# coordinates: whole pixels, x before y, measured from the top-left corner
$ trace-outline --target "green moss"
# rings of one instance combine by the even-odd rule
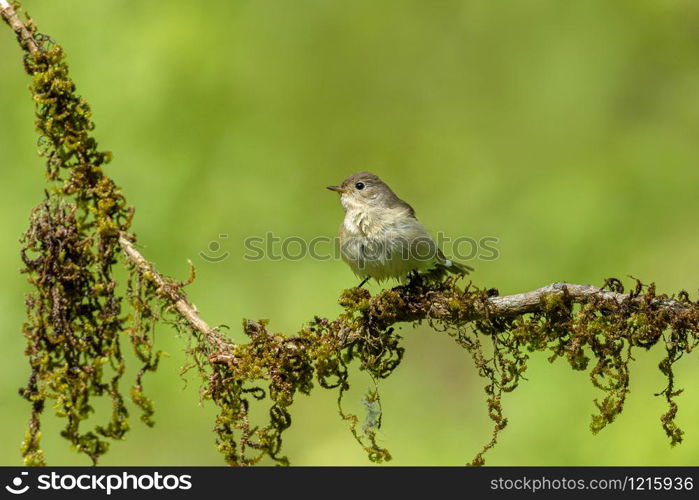
[[[111,153],[100,151],[92,134],[93,126],[89,104],[76,93],[62,49],[48,38],[37,33],[33,23],[29,20],[26,25],[39,46],[39,51],[25,54],[25,68],[32,78],[30,89],[36,109],[36,127],[40,136],[38,153],[46,159],[47,180],[51,183],[44,200],[32,211],[29,228],[23,237],[22,258],[25,272],[34,289],[26,298],[27,318],[24,327],[31,373],[28,384],[20,392],[32,405],[32,419],[21,450],[26,464],[35,465],[45,462],[40,447],[40,417],[48,400],[57,415],[67,421],[61,434],[76,450],[87,455],[95,462],[108,450],[108,439],[122,439],[129,428],[129,415],[119,386],[125,367],[120,344],[120,334],[128,330],[138,354],[147,369],[155,368],[151,355],[140,347],[150,344],[150,337],[140,323],[132,327],[122,312],[122,293],[118,292],[112,270],[118,251],[118,233],[128,229],[132,213],[119,189],[110,178],[104,175],[102,167],[111,160]],[[85,421],[94,413],[92,401],[96,396],[110,398],[112,411],[105,422],[86,429]],[[132,392],[134,402],[143,408],[146,418],[152,413],[152,406],[141,392],[140,374]]]

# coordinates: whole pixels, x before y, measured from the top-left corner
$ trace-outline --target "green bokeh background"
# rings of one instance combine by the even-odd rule
[[[210,324],[231,324],[231,335],[241,342],[240,318],[270,318],[274,331],[292,332],[315,315],[336,316],[338,293],[357,281],[342,261],[244,261],[243,240],[249,236],[333,236],[343,215],[336,196],[323,188],[360,169],[380,174],[432,230],[456,236],[499,238],[497,261],[474,260],[474,283],[514,294],[558,281],[599,284],[608,276],[656,281],[660,292],[697,291],[699,244],[696,222],[699,211],[699,5],[683,0],[494,1],[244,0],[226,1],[26,0],[25,6],[41,28],[65,47],[79,92],[92,103],[100,145],[116,154],[108,170],[137,210],[134,225],[144,252],[165,273],[184,279],[190,258],[199,272],[188,292]],[[564,361],[548,364],[543,353],[533,354],[526,382],[503,400],[510,423],[486,461],[493,465],[673,465],[699,463],[699,360],[696,351],[677,364],[678,384],[684,388],[678,421],[685,431],[685,443],[671,450],[659,422],[665,403],[652,395],[664,387],[657,365],[663,349],[636,353],[625,413],[596,437],[587,430],[596,392],[585,372],[573,372]],[[31,208],[42,199],[44,177],[20,53],[9,28],[0,29],[0,229],[0,343],[0,464],[16,464],[30,407],[16,393],[28,376],[21,328],[27,284],[19,272],[19,242]],[[406,357],[394,375],[380,384],[385,418],[379,438],[393,452],[394,464],[464,464],[491,436],[482,387],[468,355],[444,334],[404,325]],[[156,404],[157,427],[149,430],[135,418],[127,441],[114,443],[103,464],[223,464],[214,447],[212,404],[199,405],[197,377],[180,377],[185,341],[160,326],[156,342],[171,355],[145,383]],[[368,464],[366,457],[336,413],[335,394],[317,387],[310,397],[299,396],[284,448],[294,464]],[[62,422],[46,416],[43,443],[50,465],[89,463],[57,435]],[[216,240],[231,257],[209,264],[198,255]],[[371,382],[359,372],[348,403],[355,408]]]

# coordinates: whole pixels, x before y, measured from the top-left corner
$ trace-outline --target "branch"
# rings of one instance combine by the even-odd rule
[[[468,315],[461,318],[462,323],[485,319],[506,318],[545,311],[553,299],[559,298],[571,303],[587,303],[594,300],[601,305],[606,303],[618,305],[625,303],[640,304],[646,299],[643,295],[614,292],[590,285],[557,282],[528,292],[510,295],[489,297],[479,304],[475,302]],[[196,308],[189,300],[179,284],[157,272],[154,266],[136,249],[126,233],[122,233],[119,242],[127,257],[142,277],[156,285],[160,294],[171,303],[179,314],[192,328],[205,336],[213,352],[208,359],[213,363],[229,363],[235,358],[230,349],[234,344],[221,336],[216,329],[209,326],[200,316]],[[409,293],[403,297],[408,299],[390,319],[378,317],[384,329],[398,323],[435,319],[454,321],[453,310],[448,301],[453,298],[453,291],[435,289],[426,294],[414,295]],[[654,298],[648,303],[651,307],[672,312],[679,318],[685,313],[690,316],[695,308],[673,299]],[[359,332],[350,332],[347,336],[344,328],[345,318],[340,317],[331,323],[331,328],[343,345],[350,345],[356,338]],[[369,310],[381,310],[386,295],[380,293],[370,299]],[[248,321],[245,326],[248,332],[257,331],[262,328],[258,322]],[[401,289],[410,292],[410,285],[397,287],[393,291]]]
[[[429,290],[425,293],[402,295],[405,302],[390,321],[384,322],[383,326],[387,327],[399,322],[411,322],[429,319],[447,320],[455,324],[464,323],[485,319],[510,318],[532,313],[546,313],[554,299],[562,299],[569,303],[587,303],[595,301],[599,306],[607,304],[617,306],[625,303],[639,305],[648,300],[646,296],[635,293],[622,293],[606,290],[595,286],[557,282],[532,291],[509,295],[488,297],[480,303],[476,301],[471,303],[465,314],[462,308],[458,311],[460,317],[456,317],[453,300],[455,297],[453,289],[449,288]],[[648,305],[656,309],[670,312],[680,317],[684,314],[692,314],[695,309],[692,305],[672,299],[662,298],[651,298]],[[370,299],[369,309],[380,310],[384,297],[380,294]],[[410,293],[409,285],[394,290],[404,289]]]
[[[562,299],[570,303],[588,303],[595,300],[599,305],[608,304],[618,306],[624,303],[639,305],[646,301],[646,297],[637,293],[622,293],[606,290],[596,286],[558,282],[531,291],[510,295],[489,297],[480,303],[474,302],[468,314],[455,319],[452,301],[454,297],[452,289],[433,289],[421,294],[411,294],[410,284],[380,293],[369,299],[368,311],[380,311],[385,309],[386,292],[401,290],[409,293],[403,295],[404,303],[389,318],[378,315],[374,318],[385,329],[399,323],[434,319],[465,323],[484,319],[509,318],[526,314],[546,312],[552,300]],[[134,246],[127,233],[121,233],[119,242],[127,257],[142,277],[153,283],[157,287],[159,294],[170,302],[181,317],[195,330],[203,334],[210,345],[212,353],[209,357],[209,362],[228,364],[234,359],[231,349],[235,344],[221,336],[216,328],[210,327],[200,316],[195,306],[189,301],[180,284],[160,274],[155,268]],[[652,298],[647,305],[673,313],[678,319],[695,314],[695,308],[690,304],[672,299]],[[360,332],[347,332],[345,326],[346,318],[340,317],[329,324],[342,345],[348,345],[355,341]],[[247,320],[245,330],[249,333],[263,328],[258,322]]]
[[[161,275],[149,261],[137,250],[127,234],[122,232],[119,238],[119,243],[127,258],[142,277],[155,285],[159,295],[165,298],[172,304],[179,315],[195,330],[203,334],[210,346],[219,354],[229,352],[233,344],[222,337],[216,329],[209,326],[200,316],[196,308],[188,299],[185,293],[181,290],[182,284]]]
[[[21,46],[27,49],[31,55],[36,55],[40,50],[39,46],[32,32],[25,24],[21,22],[13,6],[6,0],[0,0],[0,15],[16,34]]]
[[[510,316],[542,311],[542,306],[548,298],[556,296],[567,299],[576,303],[585,303],[594,298],[604,302],[619,304],[629,300],[636,303],[641,301],[643,297],[628,294],[609,291],[593,286],[559,282],[528,292],[504,296],[492,297],[486,300],[486,308],[489,312],[490,317],[495,316]],[[675,312],[689,311],[690,307],[678,301],[669,299],[654,299],[651,303],[661,309],[671,310]]]

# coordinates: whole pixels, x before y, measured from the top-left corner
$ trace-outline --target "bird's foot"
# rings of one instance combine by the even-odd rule
[[[413,270],[408,273],[408,280],[406,284],[406,288],[420,287],[423,283],[423,277],[417,270]]]
[[[365,277],[357,287],[357,288],[361,288],[370,278],[370,276],[366,276],[368,277]]]

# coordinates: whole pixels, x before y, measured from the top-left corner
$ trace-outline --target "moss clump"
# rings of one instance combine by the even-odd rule
[[[503,395],[517,388],[525,373],[530,353],[548,351],[550,362],[563,357],[574,370],[589,370],[592,384],[602,391],[602,397],[594,401],[597,412],[592,416],[591,431],[596,433],[613,421],[623,408],[628,389],[633,349],[648,349],[659,343],[665,346],[668,355],[659,366],[669,383],[661,393],[668,401],[668,412],[662,416],[663,427],[673,445],[680,442],[682,434],[674,421],[677,411],[676,396],[682,391],[675,389],[672,365],[685,353],[696,348],[699,319],[699,305],[682,292],[676,297],[656,294],[654,285],[645,286],[640,283],[622,300],[611,300],[601,295],[573,299],[564,292],[545,296],[533,312],[508,315],[496,314],[490,299],[497,296],[497,291],[478,289],[470,285],[462,289],[454,278],[436,282],[421,276],[417,276],[406,285],[383,291],[372,297],[365,289],[345,289],[339,300],[345,311],[335,320],[316,317],[293,338],[270,333],[265,322],[246,321],[243,328],[252,340],[249,344],[235,346],[232,353],[208,376],[205,394],[221,407],[217,428],[219,446],[231,464],[252,464],[267,455],[284,464],[287,457],[279,458],[282,432],[290,425],[289,408],[297,391],[308,394],[315,380],[321,387],[338,390],[339,415],[349,423],[350,431],[365,449],[370,459],[378,462],[390,459],[390,453],[376,443],[376,433],[381,423],[380,399],[376,390],[370,391],[363,401],[367,411],[363,427],[358,416],[345,413],[341,404],[344,393],[349,389],[348,367],[354,361],[376,381],[390,376],[402,360],[403,350],[392,325],[403,322],[424,323],[451,336],[469,352],[479,373],[484,380],[487,412],[493,422],[493,436],[469,463],[476,465],[484,464],[484,454],[495,445],[500,433],[508,425],[502,406]],[[250,404],[267,396],[274,402],[269,421],[264,427],[253,427],[248,420]],[[603,289],[623,293],[620,281],[609,279]],[[255,456],[246,456],[246,450],[255,450]],[[202,358],[199,365],[208,367]]]
[[[119,189],[101,168],[111,160],[111,153],[100,151],[91,133],[94,128],[89,104],[77,94],[75,85],[70,78],[63,50],[47,37],[38,33],[30,19],[24,25],[38,50],[28,51],[29,38],[21,38],[25,51],[25,68],[32,78],[30,89],[36,108],[36,127],[40,135],[39,152],[46,160],[47,179],[50,184],[42,202],[33,210],[29,227],[22,240],[23,271],[35,290],[26,297],[27,320],[23,327],[31,370],[28,384],[19,392],[33,404],[28,433],[21,449],[28,465],[43,465],[44,459],[40,446],[40,416],[48,402],[58,417],[67,419],[62,436],[69,440],[76,450],[89,456],[94,463],[108,450],[108,439],[122,439],[129,428],[128,413],[120,387],[125,365],[121,349],[120,334],[129,330],[138,357],[144,362],[144,370],[154,369],[155,363],[149,349],[151,342],[145,322],[139,321],[132,326],[122,310],[122,297],[113,276],[113,265],[117,262],[119,232],[129,229],[132,213]],[[107,422],[85,429],[85,422],[94,412],[93,400],[97,396],[111,399],[111,413]],[[141,373],[131,392],[133,401],[142,408],[148,422],[152,413],[152,406],[142,393]]]

